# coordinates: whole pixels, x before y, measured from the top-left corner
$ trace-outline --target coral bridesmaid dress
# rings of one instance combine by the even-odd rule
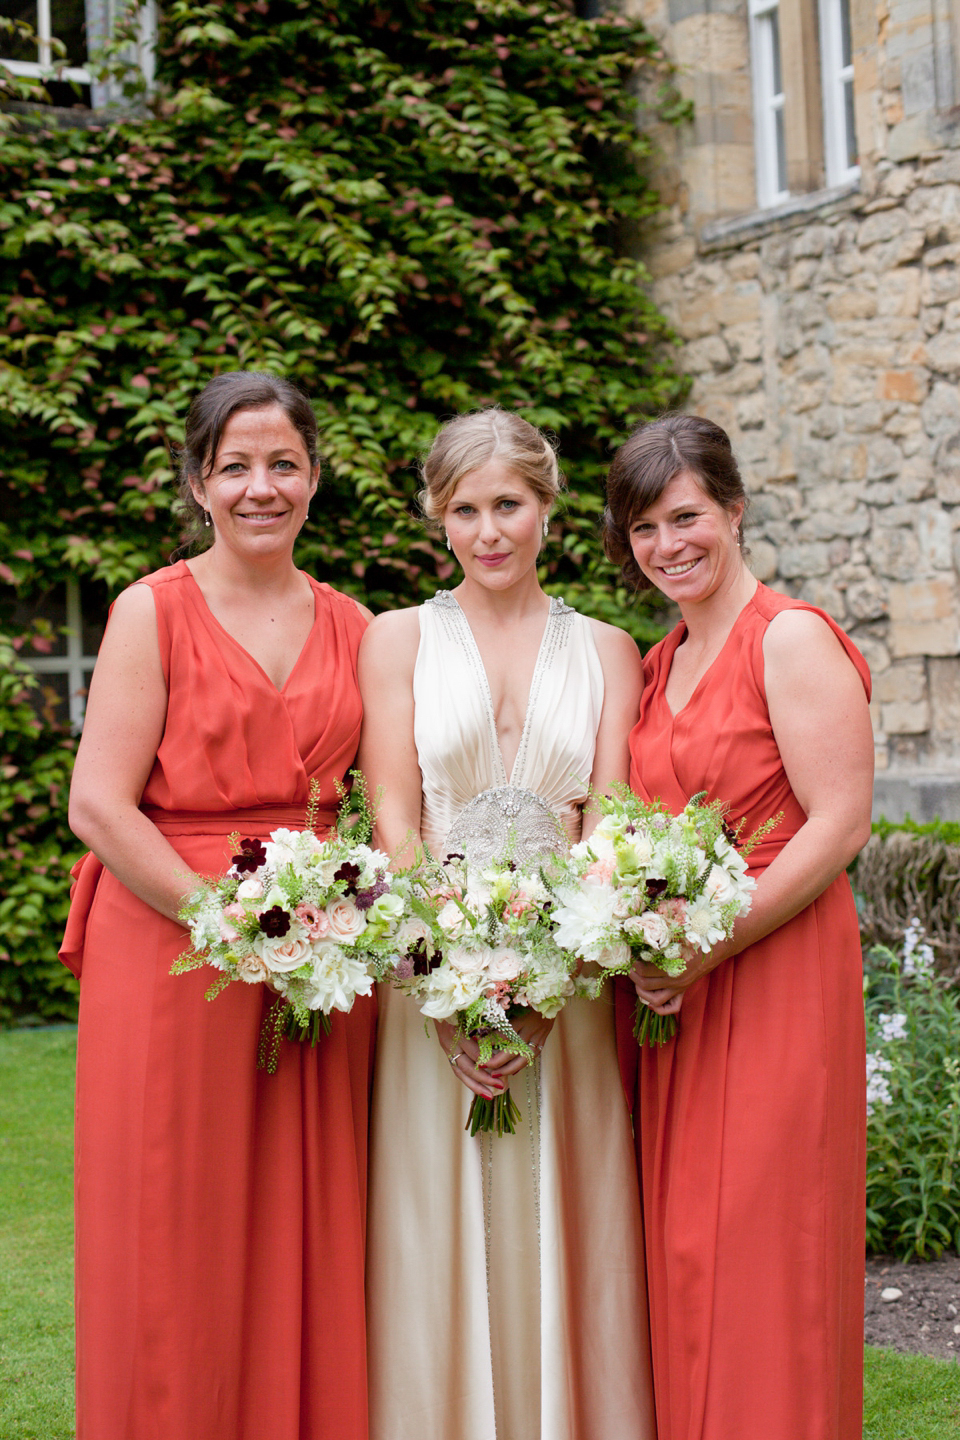
[[[629,1096],[634,1097],[636,1142],[642,1176],[659,1440],[860,1440],[862,1396],[865,1120],[862,968],[856,915],[848,880],[841,875],[816,901],[775,932],[702,978],[685,993],[677,1037],[660,1048],[638,1048],[632,1036],[633,987],[622,987],[617,997],[621,1059]],[[677,810],[698,790],[729,802],[732,821],[746,817],[745,833],[781,810],[785,819],[751,856],[751,874],[761,873],[806,820],[782,766],[765,703],[762,643],[767,624],[784,608],[813,609],[759,586],[688,703],[674,718],[663,694],[672,659],[686,632],[681,624],[645,658],[646,685],[639,722],[631,737],[631,786]],[[869,691],[869,672],[860,654],[828,616],[833,629]]]
[[[89,854],[82,865],[61,958],[77,972],[82,959],[76,1125],[78,1440],[365,1440],[367,1433],[363,1282],[368,1104],[376,1001],[360,999],[350,1015],[334,1014],[331,1033],[315,1048],[284,1042],[276,1075],[256,1070],[256,1050],[266,990],[236,983],[210,1004],[203,998],[213,972],[168,973],[186,941],[185,930],[142,903]],[[156,601],[159,641],[169,697],[166,727],[140,806],[183,857],[186,869],[216,875],[229,865],[229,832],[265,837],[276,826],[302,827],[311,777],[321,784],[321,819],[332,823],[337,805],[335,786],[355,757],[361,720],[355,657],[365,622],[353,601],[313,581],[316,622],[282,691],[215,619],[184,562],[146,578]]]

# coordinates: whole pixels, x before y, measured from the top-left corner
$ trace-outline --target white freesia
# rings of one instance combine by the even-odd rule
[[[268,910],[277,906],[286,909],[289,904],[288,896],[279,885],[275,884],[270,887],[267,893],[263,898],[263,909]]]

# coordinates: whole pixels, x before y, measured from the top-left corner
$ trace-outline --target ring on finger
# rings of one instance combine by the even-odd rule
[[[448,1055],[448,1062],[452,1067],[456,1068],[456,1062],[461,1056],[463,1052],[458,1051],[456,1053]]]

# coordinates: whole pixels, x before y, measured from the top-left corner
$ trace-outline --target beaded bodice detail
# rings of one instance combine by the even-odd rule
[[[556,849],[579,834],[581,807],[587,794],[603,700],[603,677],[589,622],[561,600],[552,598],[532,679],[518,752],[508,777],[504,767],[489,684],[480,653],[464,612],[451,592],[441,592],[420,609],[421,636],[414,676],[415,735],[423,782],[421,834],[437,855],[460,849],[480,864],[510,848],[520,863]]]

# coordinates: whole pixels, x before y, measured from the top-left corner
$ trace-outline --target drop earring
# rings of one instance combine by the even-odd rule
[[[204,507],[205,527],[209,528],[211,526],[211,522],[209,510]]]
[[[544,516],[542,524],[542,530],[543,538],[546,539],[549,534],[549,516]]]
[[[452,544],[449,535],[447,535],[446,540],[446,547],[448,551],[452,551]]]

